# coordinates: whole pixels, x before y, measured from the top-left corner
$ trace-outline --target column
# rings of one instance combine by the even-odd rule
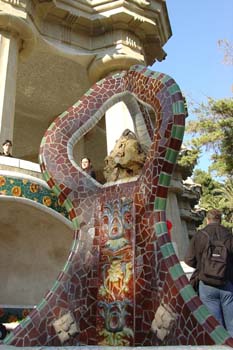
[[[108,155],[111,152],[115,145],[116,140],[119,139],[122,133],[125,129],[129,129],[134,132],[134,127],[132,119],[128,109],[124,102],[118,102],[118,103],[114,105],[105,113],[106,128],[107,150]]]
[[[13,139],[14,120],[15,110],[16,86],[17,72],[18,60],[19,44],[19,40],[18,36],[10,33],[5,33],[1,32],[0,35],[0,100],[0,144],[6,139],[14,140]]]

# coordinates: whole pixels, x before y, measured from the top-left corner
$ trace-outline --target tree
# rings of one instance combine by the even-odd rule
[[[200,184],[202,188],[202,193],[199,204],[199,207],[207,211],[213,208],[219,209],[223,214],[223,224],[229,228],[233,228],[233,183],[232,179],[228,180],[224,183],[214,180],[210,173],[204,171],[199,169],[196,169],[193,175],[194,182]]]
[[[218,39],[218,45],[220,49],[223,49],[224,53],[224,58],[223,62],[226,64],[228,64],[233,65],[233,43],[228,40],[224,39],[220,39],[219,41]]]
[[[200,201],[199,206],[207,211],[212,208],[220,209],[223,214],[223,221],[224,225],[233,228],[233,99],[214,100],[209,97],[207,104],[201,104],[193,109],[197,119],[188,123],[187,128],[187,132],[194,135],[190,142],[193,148],[200,152],[201,148],[210,152],[212,162],[209,168],[209,172],[205,172],[201,170],[196,169],[193,176],[194,182],[201,184],[202,188],[202,195]],[[220,176],[219,181],[212,179],[216,175]]]
[[[197,164],[199,155],[200,153],[200,149],[197,147],[192,147],[191,149],[183,148],[181,150],[178,157],[177,162],[177,166],[181,167],[182,169],[182,177],[184,180],[192,175],[194,168]]]
[[[207,104],[202,103],[194,108],[192,112],[196,115],[197,119],[193,121],[188,122],[186,132],[194,136],[190,143],[192,147],[200,150],[201,147],[212,153],[211,156],[212,163],[210,169],[211,171],[215,171],[218,176],[224,176],[232,178],[233,176],[233,133],[233,99],[227,99],[215,100],[209,97]]]
[[[193,136],[189,144],[196,162],[202,150],[210,152],[212,162],[208,172],[197,169],[194,173],[194,181],[202,185],[202,195],[200,201],[200,206],[206,210],[208,210],[214,207],[221,210],[224,215],[224,224],[229,227],[233,228],[233,99],[225,99],[215,100],[209,97],[206,103],[191,105],[192,113],[196,116],[196,120],[188,122],[186,132]],[[224,63],[233,65],[233,43],[226,39],[218,41],[219,47],[224,50]],[[213,179],[213,175],[220,176],[221,180],[217,181]],[[189,154],[189,160],[191,159]]]
[[[209,168],[209,172],[205,172],[196,168],[193,176],[194,182],[201,184],[202,188],[202,195],[200,201],[199,206],[207,211],[213,207],[222,211],[223,215],[223,221],[224,225],[233,228],[233,99],[214,100],[209,98],[206,104],[200,104],[192,109],[198,119],[188,122],[187,128],[187,132],[194,136],[191,140],[192,152],[196,152],[195,155],[200,155],[201,149],[207,150],[211,155],[212,162]],[[212,179],[216,175],[220,176],[219,181]]]
[[[200,201],[199,206],[207,211],[213,208],[213,206],[217,208],[218,206],[219,198],[217,198],[218,192],[216,191],[221,188],[220,183],[213,179],[210,173],[204,171],[199,169],[196,169],[193,175],[193,178],[194,182],[200,184],[202,187],[202,195]]]
[[[233,180],[229,178],[221,188],[214,191],[214,193],[219,200],[219,208],[224,214],[224,220],[226,225],[230,227],[233,227]]]

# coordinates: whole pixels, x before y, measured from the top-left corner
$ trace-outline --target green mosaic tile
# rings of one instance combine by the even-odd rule
[[[26,317],[25,319],[20,322],[20,324],[22,328],[26,328],[31,322],[31,318],[30,317]]]
[[[76,216],[73,220],[72,218],[72,223],[74,230],[78,230],[80,227],[79,222],[77,217]]]
[[[100,80],[95,83],[97,86],[101,86],[104,82],[106,79],[104,78]]]
[[[167,224],[164,222],[160,222],[155,224],[156,231],[158,234],[162,234],[166,232],[167,232]]]
[[[169,186],[171,179],[171,175],[169,175],[165,173],[161,173],[159,177],[159,184],[160,184],[167,187]]]
[[[66,207],[67,212],[68,212],[73,209],[73,205],[70,199],[67,198],[64,202],[65,207]]]
[[[59,287],[60,286],[60,282],[56,280],[51,289],[51,292],[55,292]]]
[[[82,102],[79,100],[72,106],[74,107],[78,107]]]
[[[203,324],[209,316],[209,314],[208,310],[204,305],[200,305],[200,306],[197,310],[196,309],[193,313],[195,317],[201,325],[202,324]]]
[[[125,73],[123,72],[118,72],[112,75],[113,78],[119,78],[123,76],[124,76]]]
[[[161,80],[161,81],[164,85],[167,81],[172,80],[174,79],[172,77],[168,75],[164,75],[164,76]]]
[[[52,190],[56,196],[59,196],[61,192],[61,191],[58,185],[54,185],[52,188]]]
[[[41,141],[41,146],[40,144],[41,147],[45,145],[46,141],[46,137],[43,137]]]
[[[176,92],[180,92],[180,88],[179,87],[175,82],[172,86],[168,87],[168,90],[171,95],[175,94]]]
[[[55,123],[53,121],[48,128],[47,131],[51,131],[54,127]]]
[[[140,65],[137,65],[133,66],[129,69],[132,71],[140,72],[146,67],[144,67]]]
[[[83,95],[87,97],[92,95],[92,94],[94,90],[91,88]]]
[[[64,266],[63,271],[63,272],[67,272],[69,269],[72,263],[68,261],[67,261]]]
[[[180,294],[181,294],[185,302],[191,301],[190,300],[193,296],[195,294],[193,289],[191,285],[187,284],[189,285],[187,285],[183,288],[180,290]]]
[[[216,344],[223,344],[229,337],[229,335],[227,331],[221,326],[217,326],[210,334],[211,338],[213,339]],[[201,305],[193,314],[200,324],[203,324],[207,319],[210,315],[208,309],[203,305]]]
[[[63,118],[67,116],[69,114],[67,113],[69,112],[65,111],[59,115],[59,118]],[[54,123],[52,123],[49,128],[50,129],[52,125],[55,126],[52,124],[56,124]]]
[[[175,115],[180,114],[185,114],[185,109],[184,102],[182,101],[178,101],[174,103],[173,103],[172,107],[174,116]]]
[[[41,310],[48,304],[47,300],[43,298],[41,302],[38,304],[37,309],[40,310]]]
[[[154,72],[152,77],[155,79],[156,79],[160,76],[161,76],[162,73],[158,72]]]
[[[76,251],[78,244],[79,243],[78,240],[74,240],[71,248],[71,251],[74,252]]]
[[[157,211],[157,209],[161,210],[161,211],[166,209],[166,205],[167,201],[165,198],[162,198],[156,197],[154,204],[154,207]]]
[[[168,148],[166,152],[165,159],[169,162],[173,164],[175,164],[178,154],[178,152],[170,148]]]
[[[217,344],[221,344],[225,343],[225,341],[229,338],[229,334],[228,333],[223,327],[219,326],[217,326],[211,334],[210,334],[212,338],[215,342]]]
[[[174,138],[176,138],[180,140],[184,139],[183,138],[184,133],[185,129],[185,127],[184,126],[174,125],[173,124],[171,136]]]
[[[166,258],[174,254],[175,253],[174,251],[173,244],[170,242],[167,243],[160,247],[162,253],[164,258]]]
[[[143,71],[143,75],[146,77],[149,77],[153,78],[153,74],[152,76],[151,71],[147,70],[144,72]]]
[[[178,279],[179,278],[184,275],[184,272],[179,263],[175,264],[177,265],[172,266],[169,270],[174,280]],[[173,248],[174,250],[174,247]]]
[[[49,181],[51,177],[47,170],[45,170],[45,172],[44,170],[42,174],[44,179],[47,183]]]
[[[13,339],[14,339],[15,336],[12,332],[8,334],[4,340],[5,345],[6,344],[10,344]]]

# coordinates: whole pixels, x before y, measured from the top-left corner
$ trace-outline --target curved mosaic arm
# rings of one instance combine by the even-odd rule
[[[233,345],[232,340],[227,333],[208,312],[190,286],[176,256],[167,232],[165,211],[168,191],[172,173],[181,144],[184,130],[185,117],[184,102],[179,88],[173,79],[165,74],[153,72],[141,66],[134,66],[129,71],[110,76],[97,83],[73,106],[57,118],[47,131],[41,143],[40,158],[41,168],[48,184],[58,196],[60,202],[64,204],[73,223],[75,235],[70,255],[63,270],[52,288],[35,310],[28,316],[6,340],[5,343],[19,346],[48,345],[46,346],[87,344],[106,345],[161,345],[161,337],[152,330],[161,306],[163,311],[171,321],[166,331],[166,344],[224,344]],[[126,103],[129,101],[127,96],[134,96],[138,101],[150,106],[154,109],[156,116],[154,135],[143,170],[137,181],[103,186],[85,174],[75,163],[72,152],[74,144],[96,125],[108,108],[123,98]]]

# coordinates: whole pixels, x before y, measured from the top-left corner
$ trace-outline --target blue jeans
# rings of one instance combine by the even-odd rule
[[[222,326],[226,328],[232,338],[233,336],[233,285],[231,282],[227,282],[225,286],[215,287],[207,285],[200,281],[199,286],[199,294],[200,298],[204,305],[208,308],[210,312],[219,322]]]

